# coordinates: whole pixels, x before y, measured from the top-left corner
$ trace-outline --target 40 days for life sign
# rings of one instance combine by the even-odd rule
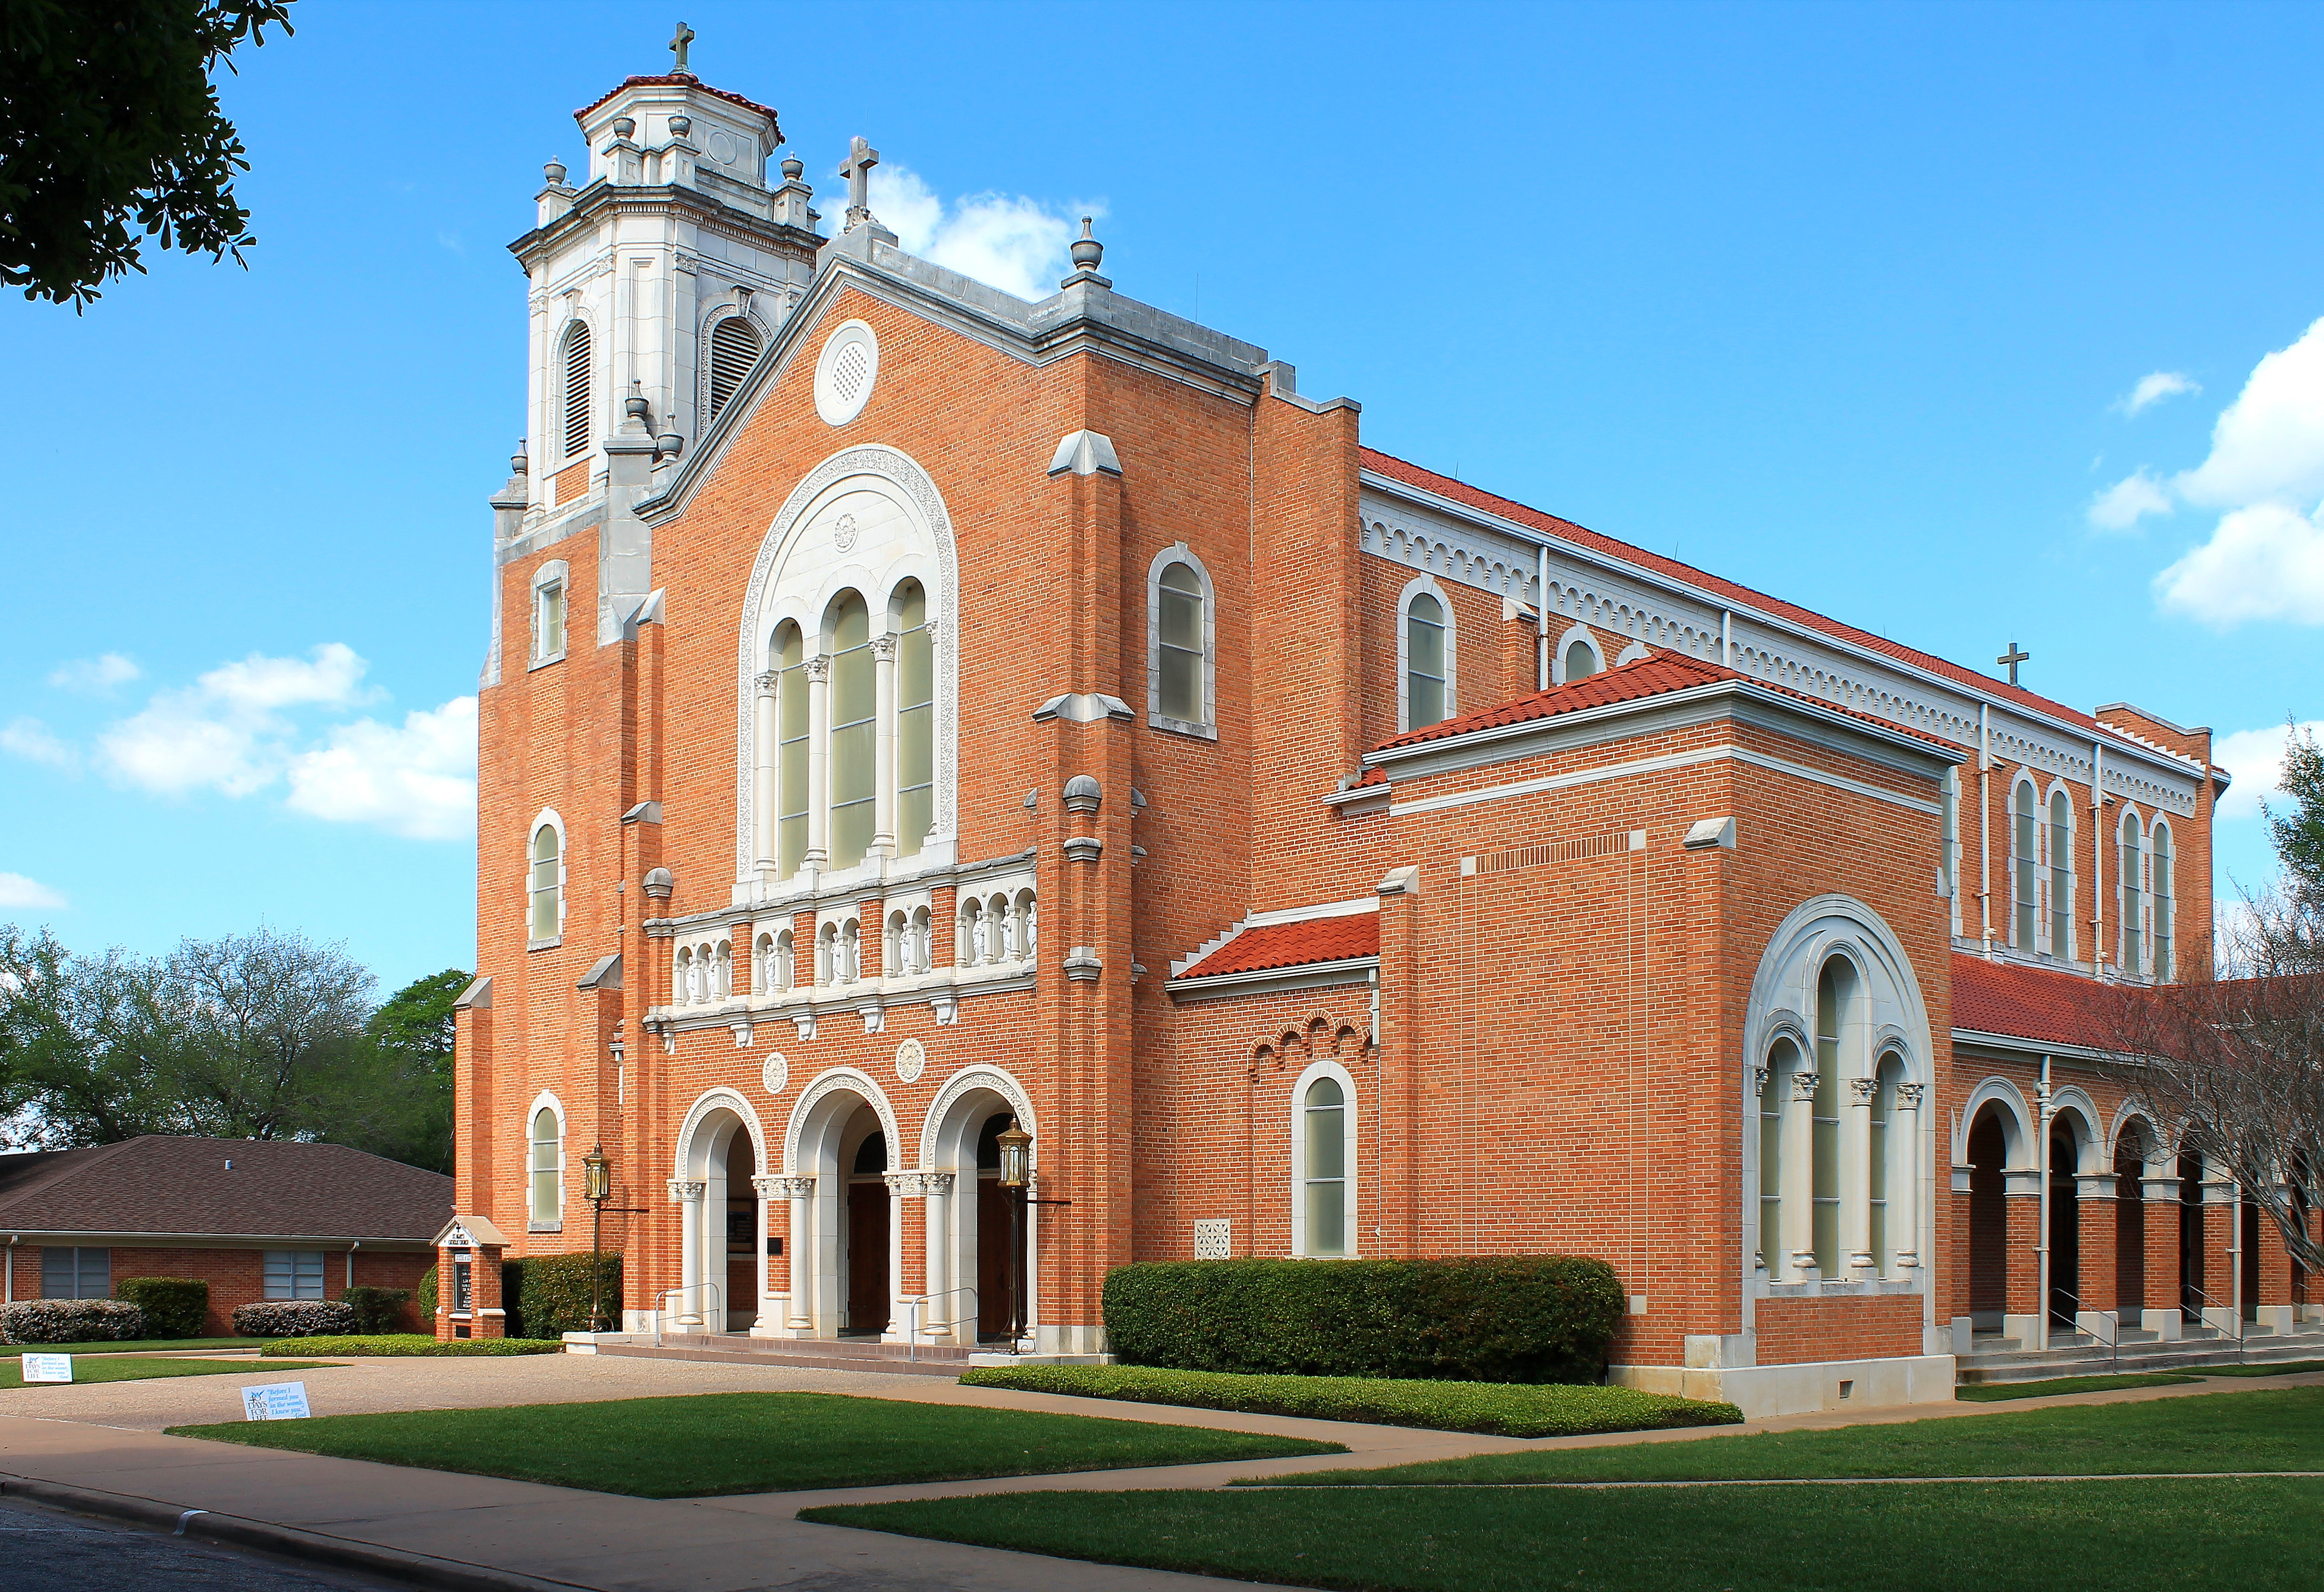
[[[66,1354],[40,1354],[25,1353],[21,1357],[21,1376],[23,1383],[69,1383],[73,1382],[72,1356]]]
[[[310,1413],[306,1388],[302,1381],[280,1384],[250,1385],[241,1389],[247,1421],[256,1421],[308,1418]]]

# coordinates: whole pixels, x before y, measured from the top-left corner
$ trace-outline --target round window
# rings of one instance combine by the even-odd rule
[[[818,413],[828,424],[842,426],[858,417],[868,400],[878,376],[879,350],[875,336],[869,326],[859,320],[845,323],[831,334],[825,345],[815,374],[815,399]]]

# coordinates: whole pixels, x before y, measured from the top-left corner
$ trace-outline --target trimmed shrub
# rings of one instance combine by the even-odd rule
[[[262,1357],[299,1357],[318,1355],[367,1357],[493,1357],[558,1353],[563,1350],[562,1341],[512,1339],[475,1339],[440,1342],[420,1334],[390,1334],[386,1335],[319,1337],[299,1339],[295,1343],[270,1344],[260,1351]]]
[[[438,1279],[437,1265],[432,1263],[422,1275],[415,1291],[415,1304],[422,1329],[432,1332],[438,1304]]]
[[[349,1334],[355,1326],[355,1312],[345,1303],[311,1300],[256,1302],[237,1306],[232,1314],[235,1335],[260,1338],[306,1338]]]
[[[958,1378],[963,1385],[1221,1410],[1532,1438],[1735,1424],[1744,1418],[1733,1403],[1670,1397],[1622,1387],[1351,1377],[1254,1376],[1129,1367],[1030,1367],[969,1369]]]
[[[355,1286],[344,1289],[339,1301],[354,1312],[356,1333],[372,1335],[392,1332],[406,1324],[406,1306],[412,1298],[411,1290]]]
[[[136,1340],[145,1335],[143,1313],[135,1304],[117,1300],[37,1300],[0,1306],[0,1342],[29,1344]]]
[[[1549,1256],[1435,1260],[1234,1260],[1133,1264],[1114,1269],[1105,1279],[1102,1311],[1113,1349],[1124,1364],[1236,1374],[1361,1376],[1524,1383],[1602,1381],[1609,1347],[1626,1311],[1620,1279],[1607,1263],[1588,1257]]]
[[[591,1299],[591,1254],[580,1253],[535,1256],[515,1263],[521,1269],[517,1289],[507,1297],[512,1302],[508,1327],[510,1336],[522,1335],[537,1339],[549,1339],[565,1332],[588,1330]],[[601,1307],[609,1319],[618,1323],[622,1310],[622,1256],[609,1250],[600,1256]]]
[[[123,1280],[115,1285],[115,1298],[136,1305],[143,1314],[146,1334],[158,1339],[201,1337],[207,1320],[210,1285],[204,1280],[171,1277],[133,1277]]]

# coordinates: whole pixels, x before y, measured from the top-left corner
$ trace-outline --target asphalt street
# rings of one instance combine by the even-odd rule
[[[0,1500],[0,1592],[346,1592],[386,1587],[386,1582],[290,1567],[235,1550],[68,1514],[11,1500]]]

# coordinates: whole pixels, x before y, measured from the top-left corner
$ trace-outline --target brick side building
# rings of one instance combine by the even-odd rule
[[[796,160],[768,187],[775,114],[681,73],[632,79],[578,115],[593,151],[579,187],[558,165],[521,240],[532,310],[530,441],[494,505],[494,630],[481,695],[479,970],[459,1015],[457,1208],[524,1253],[587,1247],[580,1160],[600,1146],[614,1166],[605,1233],[627,1256],[628,1324],[964,1345],[1006,1332],[1006,1220],[993,1136],[1012,1116],[1031,1134],[1038,1197],[1028,1238],[1029,1348],[1102,1353],[1104,1275],[1131,1259],[1579,1252],[1609,1259],[1631,1297],[1615,1376],[1790,1409],[1854,1396],[1950,1397],[1955,1344],[2039,1318],[2015,1194],[2041,1167],[2043,1111],[2072,1112],[2095,1180],[2132,1143],[2158,1168],[2170,1152],[2070,1050],[2013,1016],[1963,1042],[1962,994],[2209,976],[2210,738],[2119,704],[2088,714],[1362,446],[1357,403],[1312,400],[1267,352],[1116,292],[1086,236],[1056,294],[1031,305],[904,253],[867,207],[859,140],[848,217],[824,235]],[[2086,1278],[2076,1309],[2144,1311]]]

